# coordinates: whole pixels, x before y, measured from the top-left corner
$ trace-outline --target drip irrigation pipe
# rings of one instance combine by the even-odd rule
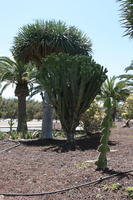
[[[19,146],[20,146],[20,142],[15,142],[11,140],[12,141],[8,141],[7,143],[12,142],[17,143],[11,147],[8,148],[3,150],[0,150],[0,153],[2,153],[10,151],[10,150]],[[6,143],[5,141],[4,143]]]
[[[99,183],[100,182],[114,177],[117,176],[132,172],[133,172],[133,170],[130,170],[126,171],[118,173],[113,174],[113,175],[102,177],[96,180],[89,182],[87,182],[83,184],[76,185],[69,187],[59,190],[52,191],[50,192],[34,193],[0,193],[0,195],[9,196],[40,196],[49,195],[57,193],[62,193],[70,190],[79,188],[87,186],[95,183]]]

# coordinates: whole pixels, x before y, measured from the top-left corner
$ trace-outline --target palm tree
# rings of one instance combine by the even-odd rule
[[[119,76],[120,79],[124,79],[125,80],[127,84],[130,88],[132,91],[133,89],[133,74],[129,73],[131,74],[124,74]],[[133,61],[132,61],[130,66],[125,68],[125,71],[126,73],[130,71],[133,72]],[[130,87],[130,86],[131,86],[132,87]]]
[[[17,131],[20,132],[25,132],[27,131],[26,114],[26,98],[29,94],[29,90],[28,85],[29,84],[31,83],[29,74],[30,74],[31,69],[32,65],[25,65],[21,63],[23,62],[14,61],[7,57],[0,57],[0,77],[1,81],[6,81],[6,83],[3,87],[1,91],[2,93],[6,87],[11,83],[15,84],[16,85],[15,92],[15,96],[19,97],[18,98],[18,122]]]
[[[109,97],[112,98],[112,120],[115,121],[117,111],[118,103],[121,102],[125,101],[130,92],[129,93],[129,89],[125,86],[127,86],[125,81],[120,81],[116,82],[116,78],[117,79],[114,75],[113,77],[109,79],[108,77],[107,79],[104,83],[101,90],[101,98],[104,100]]]
[[[127,34],[132,40],[133,36],[133,0],[118,0],[120,3],[121,10],[122,12],[121,16],[122,26],[126,29],[125,33],[125,37]]]
[[[57,22],[53,20],[54,21],[37,21],[33,24],[29,24],[21,28],[19,33],[18,34],[14,39],[14,44],[12,48],[12,52],[15,59],[22,61],[23,63],[27,63],[30,61],[34,62],[37,65],[38,69],[42,66],[42,58],[46,57],[52,53],[57,53],[61,52],[68,53],[71,55],[79,54],[86,55],[90,55],[92,45],[90,40],[80,31],[75,27],[73,26],[68,27],[64,22],[58,21]],[[47,97],[47,105],[51,105],[50,104],[48,96]],[[51,106],[47,107],[47,112],[49,107],[50,111],[47,113],[51,113]],[[51,120],[47,123],[49,127],[53,127],[52,126],[48,124],[52,121]],[[44,112],[44,116],[49,118],[50,119],[50,117],[45,114]],[[44,132],[44,136],[48,133]],[[49,134],[51,131],[53,130],[49,130]],[[47,130],[48,131],[47,127],[45,130]]]

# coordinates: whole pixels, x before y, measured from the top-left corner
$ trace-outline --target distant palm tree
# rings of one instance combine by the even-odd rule
[[[26,114],[26,98],[29,94],[29,91],[28,84],[32,83],[31,82],[30,76],[31,74],[31,69],[32,65],[25,65],[21,63],[23,62],[14,61],[7,57],[0,57],[0,80],[2,81],[6,81],[1,91],[1,93],[3,92],[8,85],[12,83],[16,85],[15,92],[15,96],[19,97],[18,98],[18,122],[17,131],[19,132],[23,131],[23,132],[27,131]]]
[[[118,81],[117,83],[116,79],[118,79],[114,76],[111,78],[107,78],[107,79],[103,84],[101,91],[101,98],[104,100],[106,100],[106,98],[111,97],[112,99],[112,120],[115,121],[117,111],[118,103],[122,101],[125,101],[127,97],[130,93],[129,89],[125,86],[127,86],[125,81]]]
[[[127,84],[130,88],[132,90],[133,92],[133,74],[131,73],[129,74],[124,74],[119,76],[120,79],[124,79],[125,80]],[[130,71],[133,72],[133,61],[132,61],[130,66],[125,68],[125,71],[126,73]],[[131,86],[132,87],[130,87],[130,86]]]
[[[79,54],[86,55],[90,55],[92,51],[91,47],[92,47],[91,41],[80,31],[75,27],[73,26],[68,27],[66,24],[60,21],[45,21],[45,23],[42,19],[42,21],[37,21],[33,24],[29,24],[21,28],[20,31],[14,40],[14,44],[12,48],[12,52],[14,57],[18,60],[23,61],[21,62],[27,63],[30,61],[34,62],[37,65],[38,69],[42,66],[42,58],[46,57],[52,53],[57,53],[62,52],[67,53],[71,55]],[[47,113],[44,113],[44,116],[49,118],[50,119],[49,113],[51,115],[51,104],[49,100],[48,96],[44,96],[47,97],[47,109],[44,110],[45,111],[47,110]],[[47,128],[53,127],[49,124],[53,120],[48,120],[50,121],[47,123],[48,127],[43,128],[44,134],[44,138],[47,134],[47,132],[49,132],[49,136],[51,139],[51,131],[53,131]],[[49,108],[49,112],[48,111]]]

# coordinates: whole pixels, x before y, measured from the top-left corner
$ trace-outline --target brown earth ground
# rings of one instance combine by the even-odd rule
[[[44,141],[29,141],[21,142],[21,145],[7,152],[0,153],[0,193],[40,193],[63,189],[70,186],[81,184],[95,180],[101,177],[104,177],[115,173],[129,170],[133,170],[133,128],[122,128],[120,126],[112,129],[109,144],[111,151],[108,155],[108,163],[109,171],[105,172],[97,171],[93,161],[97,159],[98,155],[97,148],[99,144],[99,137],[95,135],[91,137],[78,139],[76,141],[76,150],[67,152],[64,148],[64,140],[59,140],[49,141],[47,145]],[[12,197],[0,196],[0,200],[70,200],[95,200],[99,199],[108,200],[124,200],[132,198],[126,190],[127,187],[133,187],[133,173],[131,172],[127,174],[122,174],[116,177],[92,185],[55,194],[35,197]],[[15,143],[0,142],[0,151],[9,147]]]

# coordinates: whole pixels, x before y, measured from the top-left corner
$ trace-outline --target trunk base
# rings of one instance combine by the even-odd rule
[[[66,147],[68,150],[75,151],[75,145],[74,132],[71,132],[67,133],[67,138]]]

